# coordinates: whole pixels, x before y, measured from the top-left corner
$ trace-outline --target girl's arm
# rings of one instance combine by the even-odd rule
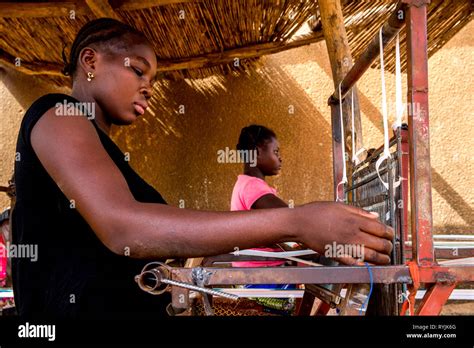
[[[132,257],[143,258],[193,257],[219,254],[232,251],[236,248],[240,249],[288,241],[299,241],[318,252],[323,252],[325,245],[336,243],[364,244],[366,261],[377,263],[388,263],[393,231],[377,221],[376,217],[362,210],[345,205],[328,202],[313,203],[295,208],[265,209],[246,212],[212,212],[183,209],[160,204],[142,203],[134,199],[122,174],[104,149],[92,124],[84,117],[57,117],[53,108],[44,114],[35,125],[31,134],[31,142],[34,150],[42,164],[69,200],[73,199],[78,210],[104,244],[115,253],[123,255],[129,252]],[[356,260],[342,260],[348,264]]]
[[[253,203],[251,208],[254,209],[262,209],[279,208],[288,207],[288,205],[281,199],[275,195],[270,193],[263,196],[258,199]]]

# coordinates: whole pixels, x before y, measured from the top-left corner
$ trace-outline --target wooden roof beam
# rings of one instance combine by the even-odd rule
[[[311,44],[323,40],[323,35],[319,32],[310,35],[306,35],[285,43],[279,42],[274,42],[252,45],[240,48],[233,49],[217,53],[212,53],[204,55],[181,59],[163,60],[158,60],[158,71],[168,71],[190,69],[195,69],[208,67],[223,64],[233,63],[237,59],[244,59],[257,58],[265,55],[274,54],[294,48]]]
[[[273,42],[248,46],[225,51],[221,53],[215,53],[181,59],[159,60],[157,70],[162,72],[189,69],[195,69],[202,68],[224,64],[233,63],[237,59],[242,59],[257,58],[265,55],[272,54],[307,45],[320,41],[324,38],[321,32],[296,38],[289,42],[284,43],[280,42]],[[31,75],[47,74],[52,75],[63,76],[61,72],[63,66],[57,63],[41,62],[37,62],[31,63],[23,61],[19,67],[14,64],[15,58],[6,52],[0,49],[0,62],[11,68],[22,72]]]

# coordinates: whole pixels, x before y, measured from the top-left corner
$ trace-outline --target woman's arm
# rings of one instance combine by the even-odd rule
[[[312,203],[295,208],[265,209],[246,212],[211,212],[182,209],[166,205],[137,202],[132,195],[122,174],[104,149],[92,124],[84,117],[64,116],[58,117],[51,108],[35,125],[31,134],[31,142],[34,150],[42,164],[66,196],[75,202],[75,206],[103,243],[112,251],[122,255],[130,251],[130,256],[140,258],[194,257],[219,254],[235,250],[287,241],[298,241],[321,253],[327,244],[337,243],[364,244],[367,262],[388,263],[393,232],[377,221],[375,217],[365,211],[348,206],[329,202]],[[354,260],[343,260],[350,263]]]

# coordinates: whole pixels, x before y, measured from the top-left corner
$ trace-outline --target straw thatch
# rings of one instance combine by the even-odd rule
[[[89,20],[103,16],[114,17],[132,25],[144,32],[153,44],[160,59],[158,68],[169,78],[195,78],[247,69],[253,67],[260,56],[316,42],[323,39],[318,17],[318,1],[306,0],[173,0],[123,1],[78,0],[74,2],[34,3],[10,3],[0,2],[0,62],[28,74],[47,74],[53,83],[60,85],[67,83],[60,73],[62,66],[61,52],[64,46],[70,45],[80,27]],[[385,0],[344,0],[343,9],[349,41],[355,59],[360,54],[395,7],[395,1]],[[471,0],[432,0],[429,9],[429,55],[434,53],[472,18]],[[387,68],[393,69],[393,52],[386,57]],[[404,50],[404,33],[401,34],[402,50]]]

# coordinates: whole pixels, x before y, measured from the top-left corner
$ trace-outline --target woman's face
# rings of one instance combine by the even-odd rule
[[[156,76],[157,66],[156,56],[152,48],[147,43],[135,44],[119,50],[112,54],[97,52],[97,56],[91,88],[93,88],[92,93],[93,98],[107,117],[109,117],[111,123],[119,125],[125,125],[133,123],[139,116],[143,115],[148,105],[148,101],[151,97]]]
[[[265,142],[265,144],[258,147],[257,166],[262,172],[265,176],[271,176],[279,174],[281,169],[282,161],[280,154],[279,143],[277,139],[272,137],[270,141]]]

